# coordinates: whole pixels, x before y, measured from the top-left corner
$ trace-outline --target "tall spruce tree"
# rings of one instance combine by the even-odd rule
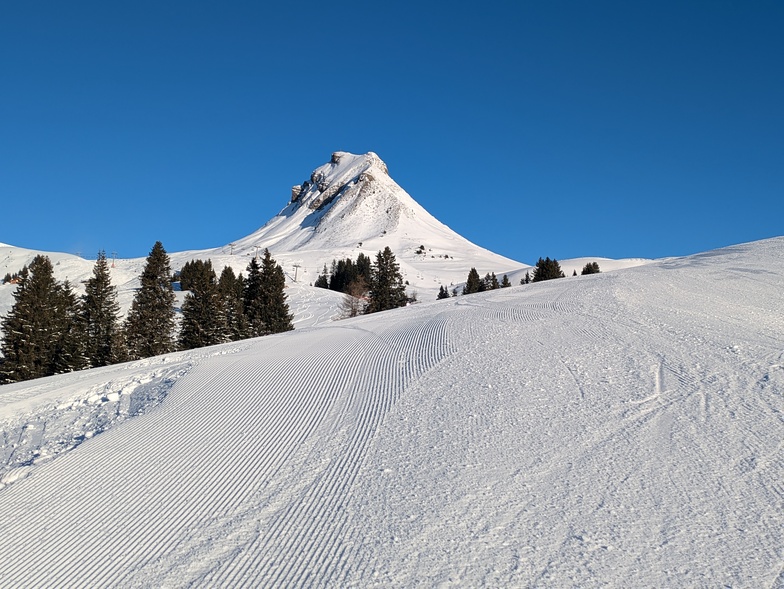
[[[366,308],[366,313],[371,313],[401,307],[408,304],[402,277],[395,256],[387,245],[383,251],[379,251],[372,267],[370,285],[369,302]]]
[[[557,260],[548,257],[544,259],[540,257],[534,269],[533,273],[532,282],[538,282],[551,279],[564,278],[565,276]]]
[[[190,292],[186,294],[182,307],[182,324],[179,339],[180,349],[190,349],[223,343],[229,340],[226,323],[226,318],[216,277],[210,259],[205,262],[199,260],[200,264],[194,267],[199,269],[190,277]]]
[[[192,291],[195,284],[203,284],[209,277],[210,273],[215,273],[209,260],[207,262],[197,259],[185,263],[179,273],[180,288],[184,291]]]
[[[483,290],[483,284],[476,269],[472,267],[469,272],[466,283],[463,289],[462,294],[472,294]]]
[[[125,325],[125,330],[128,354],[131,359],[138,359],[168,353],[175,348],[174,332],[175,328],[175,314],[174,305],[175,297],[171,281],[171,270],[169,257],[159,240],[154,245],[147,258],[145,267],[141,275],[141,286],[134,298]]]
[[[264,288],[263,292],[265,313],[264,318],[267,333],[272,334],[293,330],[293,316],[289,311],[289,307],[286,302],[285,285],[285,276],[283,270],[271,256],[269,250],[265,249],[261,270]]]
[[[49,373],[54,374],[65,373],[86,368],[89,364],[86,354],[86,339],[85,326],[82,314],[82,305],[67,279],[64,283],[58,283],[55,297],[53,301],[53,317],[56,336],[53,342],[54,347],[51,367]]]
[[[82,297],[81,317],[85,336],[85,354],[90,367],[106,366],[120,360],[122,356],[118,348],[119,332],[117,290],[111,283],[110,271],[107,259],[104,251],[99,250],[92,277],[87,280],[85,286],[85,293]]]
[[[265,249],[261,267],[254,256],[248,267],[248,277],[245,282],[244,305],[250,337],[254,337],[288,331],[293,329],[293,317],[290,313],[285,294],[285,277],[282,269],[271,256],[269,250]]]
[[[225,266],[218,281],[218,286],[223,312],[225,317],[226,335],[229,341],[237,341],[248,337],[248,325],[243,306],[243,295],[244,283],[242,275],[236,276],[231,266]]]
[[[82,339],[76,321],[78,310],[76,298],[68,284],[59,284],[54,277],[52,264],[48,257],[40,255],[35,257],[28,267],[21,274],[21,279],[13,295],[15,302],[11,310],[2,320],[2,330],[5,335],[0,348],[4,357],[1,376],[3,382],[14,382],[36,378],[83,367]]]
[[[265,334],[263,320],[263,313],[261,309],[262,291],[263,291],[261,271],[257,258],[253,257],[247,267],[247,278],[244,283],[243,302],[243,307],[248,328],[248,337],[257,337]]]
[[[511,283],[508,278],[507,274],[504,274],[500,286],[502,288],[512,287]]]

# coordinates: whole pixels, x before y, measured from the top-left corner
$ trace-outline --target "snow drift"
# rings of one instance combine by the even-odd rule
[[[0,492],[0,577],[3,587],[513,586],[524,587],[613,586],[771,587],[784,585],[784,509],[784,318],[782,311],[784,237],[604,274],[551,281],[429,303],[284,334],[100,369],[0,387],[0,421],[17,424],[2,444],[28,458],[20,465],[6,452],[6,485]],[[101,432],[52,457],[31,447],[89,420],[57,420],[58,406],[94,411],[94,404],[123,398],[124,385],[162,382],[167,390],[135,417],[123,414]]]

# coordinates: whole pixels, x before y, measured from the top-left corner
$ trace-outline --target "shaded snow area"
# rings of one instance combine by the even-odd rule
[[[784,397],[784,237],[607,273],[521,286],[428,303],[225,346],[180,353],[136,363],[0,387],[0,418],[17,428],[6,435],[22,453],[74,430],[85,432],[82,443],[50,460],[25,459],[25,474],[0,491],[0,578],[2,587],[566,587],[784,587]],[[127,386],[154,400],[134,417],[120,410]],[[95,407],[112,404],[113,427],[96,427]],[[19,437],[19,423],[35,424]],[[40,420],[49,436],[36,437]]]

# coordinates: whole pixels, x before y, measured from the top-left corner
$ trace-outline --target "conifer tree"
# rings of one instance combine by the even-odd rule
[[[383,251],[379,251],[372,267],[370,285],[369,302],[365,312],[370,313],[401,307],[408,304],[402,277],[395,256],[387,245]]]
[[[483,285],[478,273],[476,269],[472,267],[469,272],[466,283],[463,289],[462,294],[472,294],[483,290]]]
[[[487,280],[487,288],[490,290],[500,289],[500,285],[494,272],[489,275],[489,280]]]
[[[182,291],[186,290],[191,291],[196,284],[202,284],[209,279],[210,273],[215,274],[209,259],[207,262],[197,259],[185,263],[179,274],[180,287]]]
[[[361,278],[367,286],[370,284],[372,277],[372,261],[370,257],[360,252],[357,257],[355,267],[357,275],[354,280]]]
[[[248,322],[250,337],[254,337],[293,330],[293,317],[290,313],[285,294],[285,277],[282,269],[271,256],[270,251],[266,249],[260,266],[254,256],[248,267],[248,277],[245,284],[244,302],[245,312]]]
[[[502,288],[511,287],[511,282],[509,281],[508,276],[504,273],[500,287]]]
[[[85,354],[90,367],[105,366],[116,362],[121,355],[117,349],[119,334],[117,290],[111,283],[109,265],[104,251],[99,250],[92,277],[87,280],[85,287],[85,293],[82,297],[81,319],[83,323],[85,339]]]
[[[313,284],[314,287],[320,288],[329,289],[329,274],[325,263],[321,274],[317,276],[316,280]]]
[[[261,271],[257,258],[254,256],[249,263],[247,267],[247,279],[245,280],[243,296],[243,306],[248,328],[248,337],[257,337],[265,334],[263,320],[263,313],[261,309],[262,303],[262,295],[263,289]]]
[[[261,270],[264,287],[264,322],[266,326],[266,333],[273,334],[293,330],[293,316],[289,311],[289,307],[286,302],[285,285],[285,276],[282,268],[271,256],[269,250],[265,249]]]
[[[80,347],[82,342],[74,322],[74,316],[77,312],[76,299],[68,284],[60,285],[53,276],[53,267],[48,257],[40,255],[35,257],[28,267],[20,275],[21,280],[13,295],[15,302],[12,308],[2,321],[2,330],[5,336],[0,346],[4,359],[2,366],[2,382],[14,382],[41,377],[81,367],[83,358]]]
[[[244,287],[242,274],[236,277],[231,267],[225,266],[218,281],[218,286],[223,312],[225,317],[226,335],[229,341],[237,341],[248,337],[248,325],[243,306],[243,293]]]
[[[85,352],[86,340],[85,324],[83,320],[82,307],[68,280],[61,284],[57,284],[56,292],[53,302],[53,322],[54,330],[52,359],[49,374],[57,374],[80,370],[88,366],[89,362]]]
[[[551,259],[548,257],[544,259],[540,257],[534,269],[534,272],[531,281],[536,282],[559,278],[564,278],[565,276],[559,264],[556,259]]]
[[[186,294],[182,307],[182,325],[180,333],[179,342],[181,349],[190,349],[223,343],[228,341],[225,313],[215,274],[210,260],[204,261],[199,260],[200,264],[194,266],[195,271],[190,278],[190,292]]]
[[[141,286],[134,298],[125,325],[125,331],[128,353],[131,360],[167,353],[175,348],[174,332],[175,328],[174,294],[171,279],[170,259],[159,240],[154,245],[147,258],[145,267],[141,275]]]
[[[599,273],[601,272],[599,266],[598,262],[590,262],[585,265],[582,270],[581,274],[584,275]]]
[[[447,289],[444,285],[440,285],[439,292],[437,296],[437,300],[441,300],[443,299],[450,298],[450,295]]]

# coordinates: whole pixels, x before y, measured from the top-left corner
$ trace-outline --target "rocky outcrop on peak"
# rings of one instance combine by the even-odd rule
[[[371,168],[388,177],[388,169],[385,163],[373,152],[358,156],[345,152],[338,151],[333,153],[329,163],[314,170],[309,178],[300,185],[292,187],[290,203],[298,203],[313,211],[321,211],[352,186],[361,181],[366,182],[374,180],[375,176],[370,173]]]

